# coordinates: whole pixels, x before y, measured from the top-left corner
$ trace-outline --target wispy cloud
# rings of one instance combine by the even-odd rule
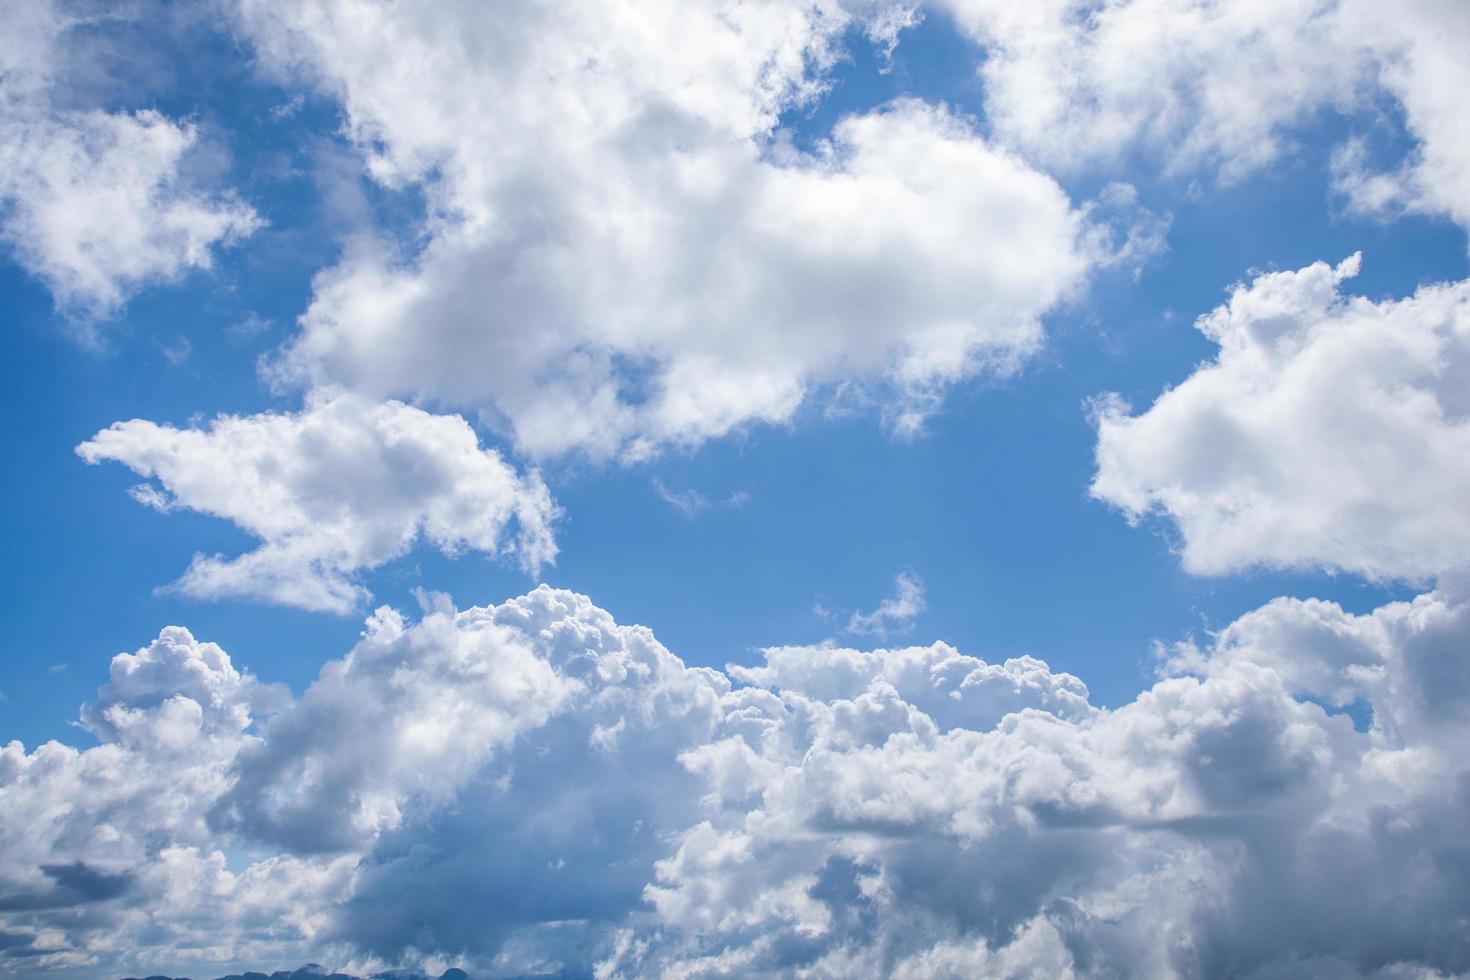
[[[659,497],[687,518],[693,519],[703,512],[712,508],[735,508],[743,506],[749,502],[750,494],[744,490],[734,491],[722,498],[712,499],[694,489],[679,491],[673,490],[656,477],[651,483]]]
[[[914,619],[926,609],[923,582],[915,576],[905,572],[898,575],[895,581],[896,594],[883,600],[876,609],[870,612],[856,612],[849,619],[845,631],[852,634],[884,636],[894,632],[902,632],[912,627]]]
[[[157,343],[159,350],[170,365],[174,367],[180,367],[188,360],[192,353],[192,345],[186,337],[180,337],[171,343]]]

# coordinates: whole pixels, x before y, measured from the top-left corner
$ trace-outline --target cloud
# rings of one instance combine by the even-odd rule
[[[860,18],[836,3],[763,3],[531,4],[494,12],[478,3],[446,3],[430,11],[362,3],[240,4],[240,23],[267,68],[313,84],[340,101],[368,172],[388,187],[421,187],[430,202],[423,245],[409,254],[388,243],[362,244],[319,276],[300,333],[283,346],[270,371],[277,384],[336,384],[377,397],[421,397],[480,411],[499,421],[522,451],[642,458],[670,445],[693,445],[752,423],[788,421],[810,393],[848,381],[872,391],[894,431],[915,432],[951,383],[1013,369],[1042,343],[1041,317],[1077,295],[1092,270],[1126,248],[1049,178],[982,138],[972,121],[943,107],[906,99],[842,118],[826,138],[798,148],[780,115],[819,96],[845,30],[884,23],[884,4]],[[1123,225],[1153,229],[1129,209]]]
[[[749,502],[750,496],[748,492],[743,490],[733,491],[724,498],[712,500],[698,490],[692,489],[681,491],[671,490],[661,479],[655,478],[652,482],[654,490],[661,499],[687,518],[692,519],[713,507],[726,508],[742,507]]]
[[[1069,169],[1124,160],[1138,147],[1162,157],[1167,170],[1218,168],[1227,179],[1240,177],[1277,157],[1289,147],[1290,129],[1323,108],[1352,109],[1372,77],[1373,62],[1361,41],[1349,35],[1337,4],[1306,0],[1264,5],[1241,0],[1205,4],[1194,0],[1120,0],[1101,5],[1075,0],[1020,6],[995,0],[946,0],[960,28],[985,47],[986,57],[979,70],[986,87],[987,116],[1004,141],[1049,164]]]
[[[875,610],[866,613],[858,612],[852,614],[845,628],[848,633],[863,635],[886,635],[891,631],[901,631],[911,628],[914,619],[926,609],[923,584],[918,578],[908,573],[900,573],[895,580],[896,592],[894,596],[884,599]]]
[[[1300,270],[1264,274],[1234,289],[1228,302],[1198,320],[1196,326],[1220,348],[1215,357],[1137,416],[1116,396],[1099,403],[1095,496],[1121,508],[1133,520],[1158,512],[1178,526],[1183,564],[1195,574],[1221,574],[1259,565],[1278,568],[1326,567],[1380,579],[1426,579],[1463,565],[1470,550],[1470,515],[1463,506],[1470,484],[1470,281],[1424,286],[1407,298],[1377,302],[1341,293],[1342,283],[1358,273],[1358,255],[1333,266],[1321,261]]]
[[[476,610],[457,620],[442,608],[411,632],[397,613],[383,608],[370,619],[363,640],[348,659],[330,664],[293,710],[273,720],[267,740],[245,748],[236,765],[238,781],[216,806],[215,822],[296,852],[313,853],[361,848],[381,834],[401,826],[410,807],[447,802],[518,736],[543,725],[579,690],[578,680],[560,673],[531,636],[497,622],[495,615]],[[351,748],[321,737],[335,731]]]
[[[134,498],[163,512],[179,506],[226,519],[262,541],[259,548],[236,557],[196,555],[188,570],[171,588],[198,598],[244,597],[315,610],[347,613],[369,596],[357,576],[403,554],[420,538],[451,556],[466,551],[514,555],[532,575],[556,557],[553,527],[558,512],[538,474],[520,475],[493,450],[481,449],[475,432],[460,416],[434,415],[398,402],[374,404],[345,393],[314,392],[301,412],[218,417],[205,428],[179,429],[142,420],[116,423],[76,448],[86,462],[119,461],[151,481],[133,489]]]
[[[709,508],[711,504],[708,498],[696,490],[678,491],[671,490],[660,480],[656,478],[653,482],[653,486],[660,499],[667,503],[686,517],[691,519]]]
[[[372,615],[361,643],[290,704],[233,667],[223,652],[172,627],[144,651],[115,660],[112,679],[83,715],[103,744],[81,752],[52,743],[0,752],[0,928],[17,949],[48,947],[46,964],[75,963],[115,972],[167,953],[171,962],[257,963],[309,956],[357,971],[461,961],[476,975],[719,976],[1229,976],[1440,977],[1466,971],[1463,826],[1470,813],[1470,775],[1462,762],[1470,678],[1459,655],[1470,636],[1470,600],[1454,585],[1359,616],[1322,601],[1275,600],[1210,639],[1171,647],[1154,687],[1112,711],[1090,705],[1082,682],[1029,657],[991,665],[943,645],[874,651],[789,647],[767,650],[762,665],[719,671],[686,667],[644,628],[622,626],[584,597],[543,587],[498,606],[458,610],[438,598],[416,624],[385,608]],[[1331,709],[1352,700],[1372,706],[1365,731]]]
[[[119,948],[137,950],[137,963],[171,956],[176,947],[207,961],[212,955],[271,955],[294,934],[292,922],[312,916],[310,909],[279,910],[268,918],[276,938],[231,936],[222,951],[213,932],[222,921],[235,920],[247,930],[271,901],[298,902],[300,882],[311,880],[311,871],[291,857],[270,858],[238,874],[230,873],[206,820],[208,805],[230,785],[229,765],[242,744],[251,741],[254,719],[290,704],[290,694],[238,670],[219,646],[197,640],[185,629],[170,626],[148,647],[113,658],[109,681],[82,711],[82,722],[102,744],[81,751],[51,741],[28,753],[17,741],[0,748],[0,895],[5,934],[14,940],[0,955],[7,968],[91,967],[94,971]]]
[[[751,667],[732,665],[726,669],[733,680],[751,687],[779,690],[785,698],[799,696],[823,703],[853,702],[874,688],[891,690],[907,704],[921,711],[943,731],[961,728],[989,730],[1006,715],[1030,707],[1073,721],[1085,720],[1096,711],[1088,702],[1088,690],[1081,680],[1070,674],[1052,672],[1044,662],[1024,655],[995,665],[963,654],[946,643],[930,645],[864,651],[827,645],[770,647],[761,651],[764,663]]]
[[[1018,5],[999,0],[943,0],[961,28],[985,49],[979,72],[984,82],[987,116],[999,139],[1043,164],[1074,171],[1125,164],[1141,151],[1176,176],[1213,169],[1226,181],[1238,180],[1295,149],[1294,133],[1326,112],[1372,112],[1387,101],[1400,107],[1414,150],[1386,173],[1376,171],[1353,144],[1346,144],[1334,167],[1339,189],[1361,211],[1408,209],[1447,215],[1470,227],[1470,136],[1456,97],[1470,78],[1461,50],[1470,22],[1470,11],[1455,0],[1414,0],[1389,6],[1369,0],[1295,0],[1266,4],[1243,0],[1116,0],[1101,5],[1087,0]]]
[[[185,162],[199,137],[195,124],[173,120],[152,109],[107,111],[77,105],[67,89],[73,76],[96,69],[88,63],[93,54],[77,37],[96,25],[80,5],[27,0],[8,10],[7,29],[0,41],[0,72],[6,79],[0,99],[0,236],[22,266],[49,288],[59,309],[77,320],[84,337],[90,337],[90,322],[113,316],[131,296],[150,284],[176,279],[189,269],[210,267],[215,249],[235,243],[264,224],[253,210],[230,194],[196,186],[187,176]]]
[[[1344,5],[1344,14],[1360,37],[1367,39],[1380,59],[1380,79],[1402,105],[1409,131],[1419,139],[1419,146],[1399,165],[1386,173],[1376,171],[1359,149],[1350,144],[1337,162],[1336,180],[1352,206],[1367,212],[1390,212],[1401,209],[1447,215],[1464,227],[1470,228],[1470,129],[1454,95],[1470,83],[1470,67],[1461,55],[1462,40],[1470,30],[1470,10],[1453,0],[1414,0],[1389,7],[1360,0]]]

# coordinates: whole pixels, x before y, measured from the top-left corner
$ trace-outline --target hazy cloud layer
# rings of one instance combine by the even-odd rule
[[[369,597],[356,575],[401,555],[420,539],[447,553],[513,554],[532,575],[557,555],[552,527],[558,512],[538,474],[521,475],[495,451],[481,448],[474,430],[459,416],[434,415],[398,402],[375,404],[341,392],[313,392],[302,412],[218,417],[203,427],[181,429],[142,420],[116,423],[76,448],[87,462],[119,461],[151,481],[132,488],[136,500],[164,512],[179,506],[226,519],[261,540],[261,547],[236,557],[198,555],[173,589],[201,598],[242,597],[330,612],[348,612]]]
[[[51,742],[29,753],[13,742],[0,757],[0,918],[10,964],[97,963],[115,969],[303,955],[359,970],[461,961],[481,975],[714,976],[960,976],[1439,977],[1470,970],[1464,936],[1470,779],[1463,759],[1470,680],[1461,652],[1470,633],[1470,603],[1451,587],[1357,617],[1328,602],[1277,600],[1233,624],[1207,644],[1172,647],[1155,686],[1115,711],[1090,706],[1082,682],[1028,657],[990,665],[943,645],[865,652],[829,647],[772,649],[759,667],[688,669],[644,628],[620,626],[581,596],[544,588],[500,606],[455,611],[441,598],[414,624],[387,608],[373,615],[361,643],[292,704],[234,668],[222,651],[172,627],[137,655],[122,655],[84,720],[103,744],[81,752]],[[1363,731],[1335,708],[1351,703],[1372,713]]]

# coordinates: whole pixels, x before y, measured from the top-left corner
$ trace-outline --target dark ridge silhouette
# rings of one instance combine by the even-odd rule
[[[470,980],[469,974],[458,968],[450,968],[435,978],[422,974],[403,971],[387,971],[364,978],[337,972],[328,972],[320,964],[308,963],[295,970],[279,970],[269,974],[253,971],[219,977],[213,980]],[[192,980],[187,977],[172,977],[153,975],[141,980]],[[124,980],[139,980],[139,978],[124,978]]]

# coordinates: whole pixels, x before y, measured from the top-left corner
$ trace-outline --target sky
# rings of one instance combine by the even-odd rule
[[[1462,107],[1470,9],[1458,1],[1168,0],[472,3],[15,0],[0,42],[0,394],[6,413],[0,748],[0,971],[26,977],[205,976],[318,962],[353,973],[463,965],[474,976],[1452,977],[1470,974],[1470,771],[1464,768],[1470,688],[1470,135]]]

